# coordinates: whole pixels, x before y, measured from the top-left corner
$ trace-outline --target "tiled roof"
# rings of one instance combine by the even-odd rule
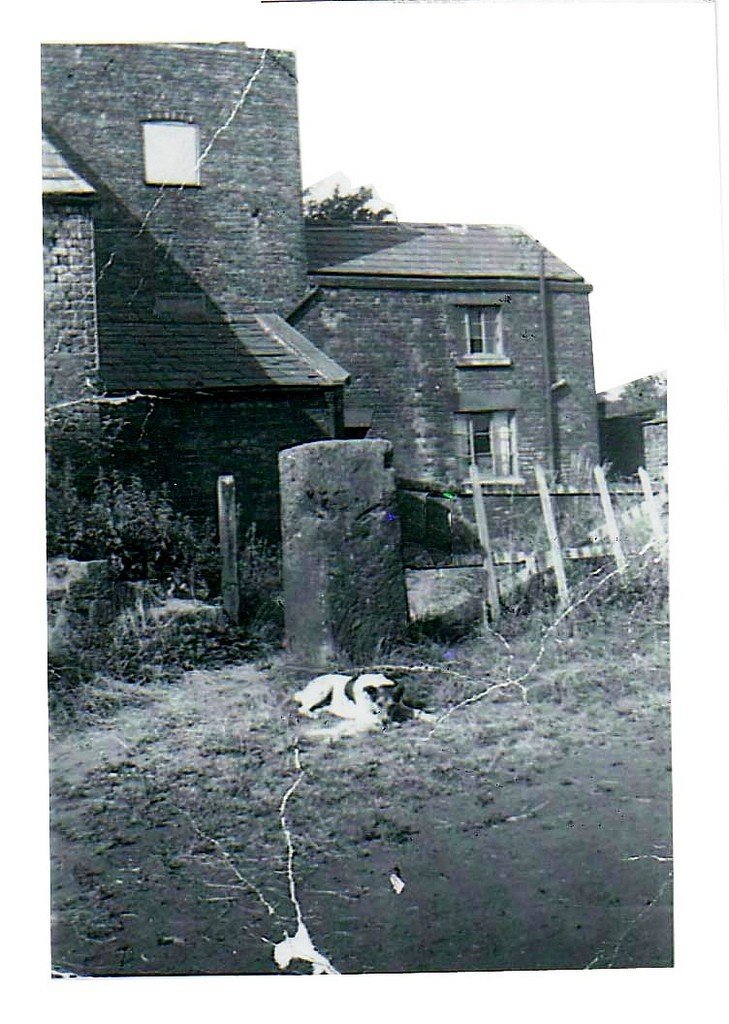
[[[347,383],[350,377],[349,373],[333,360],[327,356],[302,334],[285,320],[277,314],[257,314],[256,319],[263,328],[278,341],[302,359],[305,363],[319,374],[325,383],[338,384]]]
[[[103,385],[107,391],[169,391],[276,387],[325,386],[345,383],[348,378],[346,371],[325,356],[307,339],[276,314],[251,314],[240,315],[235,321],[215,323],[145,323],[130,325],[109,325],[103,332],[100,372]]]
[[[393,225],[354,225],[346,227],[323,227],[312,225],[307,226],[307,245],[310,272],[320,274],[326,273],[439,278],[539,278],[541,245],[519,228],[510,226],[409,224]],[[583,278],[545,248],[545,274],[549,279],[582,282]]]
[[[44,134],[42,140],[43,195],[90,195],[95,193],[94,188],[72,169],[58,150]]]
[[[349,225],[337,227],[306,225],[306,242],[309,270],[313,272],[321,268],[340,264],[364,255],[382,250],[419,236],[418,232],[410,230],[399,224],[384,224],[380,225]]]

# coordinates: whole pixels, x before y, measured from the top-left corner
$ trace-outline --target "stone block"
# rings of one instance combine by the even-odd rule
[[[281,495],[284,595],[287,644],[292,655],[309,667],[329,667],[344,660],[362,666],[376,659],[384,646],[402,636],[407,625],[407,602],[391,444],[385,440],[326,440],[286,450],[279,454]]]

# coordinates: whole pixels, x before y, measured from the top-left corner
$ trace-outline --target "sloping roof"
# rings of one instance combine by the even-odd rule
[[[347,372],[322,353],[298,331],[276,314],[243,314],[234,321],[204,324],[197,323],[183,324],[147,323],[106,327],[101,352],[100,376],[107,391],[161,391],[239,389],[267,387],[331,386],[345,383],[348,378]]]
[[[419,233],[399,224],[380,224],[374,225],[319,226],[315,225],[306,225],[306,245],[309,270],[313,272],[325,267],[334,266],[347,262],[361,256],[383,250],[408,240],[419,237]]]
[[[628,417],[659,417],[667,411],[667,375],[664,370],[598,393],[597,400],[603,418]]]
[[[306,233],[310,273],[319,273],[448,278],[539,278],[541,244],[519,228],[510,226],[411,224],[392,225],[353,225],[345,227],[324,227],[309,225]],[[575,271],[545,248],[545,276],[551,279],[578,282],[585,280]]]
[[[346,384],[350,377],[349,373],[333,360],[327,356],[301,333],[280,316],[276,314],[257,314],[256,319],[267,332],[298,356],[310,367],[319,374],[323,382],[333,384]]]
[[[96,190],[82,177],[73,170],[58,150],[44,134],[42,138],[42,159],[43,195],[92,195]]]

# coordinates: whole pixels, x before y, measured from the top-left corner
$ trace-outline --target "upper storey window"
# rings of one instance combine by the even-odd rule
[[[196,186],[200,184],[199,147],[199,129],[197,125],[173,121],[152,121],[143,123],[144,165],[145,183],[159,185]]]
[[[464,308],[466,347],[466,355],[480,357],[503,357],[504,354],[500,306],[468,306]]]

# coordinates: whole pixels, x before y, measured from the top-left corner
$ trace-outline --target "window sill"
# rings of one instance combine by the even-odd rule
[[[513,361],[508,357],[493,355],[461,355],[456,362],[457,367],[488,367],[492,366],[505,367],[510,367]]]
[[[203,187],[201,182],[186,182],[182,183],[162,182],[156,182],[145,179],[143,183],[146,186],[157,189],[161,188],[178,190],[189,189],[200,189]]]
[[[494,486],[498,487],[515,486],[522,486],[526,484],[526,480],[522,477],[480,477],[480,482],[482,486]],[[463,481],[463,486],[470,492],[470,479]]]

